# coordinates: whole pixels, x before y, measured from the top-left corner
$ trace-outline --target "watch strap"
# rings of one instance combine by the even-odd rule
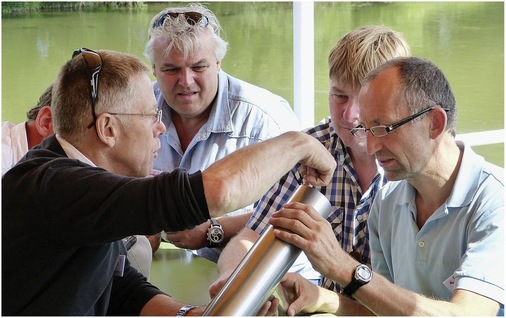
[[[176,316],[186,316],[188,312],[192,309],[198,307],[196,306],[190,305],[186,305],[182,307],[181,307],[176,314]]]
[[[361,267],[366,267],[370,270],[367,266],[368,265],[360,264],[355,269],[352,278],[351,282],[344,288],[342,293],[349,298],[354,299],[353,294],[361,287],[368,283],[372,277],[372,274],[369,280],[365,281],[357,279],[357,270]]]
[[[220,247],[223,240],[224,233],[222,227],[215,218],[210,218],[210,226],[208,230],[207,235],[208,247]],[[219,228],[219,229],[222,233],[222,237],[220,241],[219,242],[215,242],[211,239],[210,232],[215,228]]]
[[[349,298],[353,299],[353,295],[358,289],[358,288],[362,286],[363,284],[361,283],[353,277],[351,282],[345,287],[343,291],[343,295],[347,296]]]
[[[210,224],[211,228],[213,226],[221,226],[215,218],[210,218]]]

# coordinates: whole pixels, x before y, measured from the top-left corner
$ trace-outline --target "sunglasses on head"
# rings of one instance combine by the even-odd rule
[[[154,25],[157,28],[162,27],[167,18],[177,19],[179,16],[183,16],[188,24],[193,25],[191,26],[197,25],[203,28],[207,27],[209,23],[209,19],[204,15],[198,12],[167,12],[158,19]]]
[[[91,94],[92,110],[93,122],[86,128],[90,128],[94,126],[96,121],[96,114],[95,109],[98,93],[98,82],[99,74],[101,70],[102,66],[102,59],[98,53],[92,50],[85,48],[81,48],[74,51],[72,57],[73,58],[81,53],[87,66],[91,72],[91,78],[90,82],[91,88]]]

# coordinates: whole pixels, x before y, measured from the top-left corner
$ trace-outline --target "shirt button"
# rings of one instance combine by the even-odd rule
[[[418,244],[420,248],[423,248],[425,244],[424,241],[419,241]]]

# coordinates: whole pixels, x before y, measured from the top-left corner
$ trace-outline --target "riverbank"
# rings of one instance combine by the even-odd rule
[[[2,2],[2,16],[6,16],[24,14],[38,12],[72,11],[98,11],[103,10],[107,11],[118,10],[133,10],[141,8],[145,6],[145,2],[103,2],[81,1],[77,2],[72,2]]]

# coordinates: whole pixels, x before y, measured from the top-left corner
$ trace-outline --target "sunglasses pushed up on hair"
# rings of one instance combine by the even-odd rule
[[[88,125],[88,129],[94,126],[97,118],[95,109],[98,96],[98,92],[99,74],[102,68],[102,59],[98,53],[92,50],[85,48],[81,48],[74,51],[72,55],[72,58],[80,54],[82,55],[87,66],[90,69],[91,75],[90,83],[91,87],[91,99],[92,113],[93,119],[92,123]]]
[[[165,21],[169,18],[173,19],[177,19],[178,17],[183,16],[188,24],[193,25],[191,26],[197,25],[203,28],[207,27],[209,23],[209,19],[201,13],[197,12],[168,12],[162,15],[161,15],[159,19],[155,22],[156,23],[152,26],[157,28],[162,27]]]

